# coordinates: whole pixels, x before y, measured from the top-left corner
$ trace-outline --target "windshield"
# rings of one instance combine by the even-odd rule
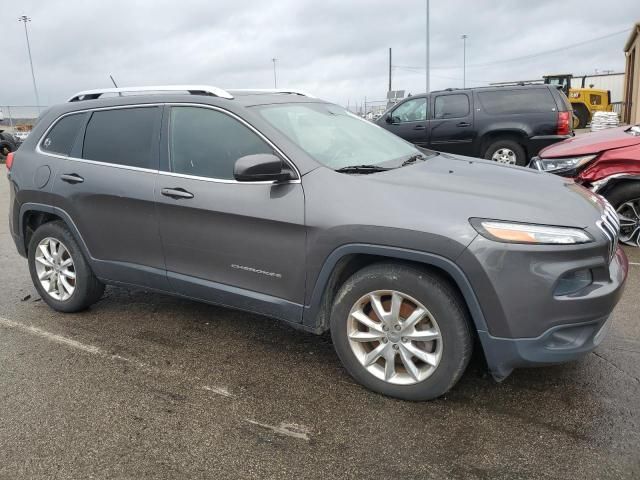
[[[328,104],[281,104],[259,107],[260,115],[317,161],[330,168],[337,169],[357,165],[380,165],[388,162],[401,161],[411,156],[421,153],[416,147],[381,128],[352,114],[343,108]]]

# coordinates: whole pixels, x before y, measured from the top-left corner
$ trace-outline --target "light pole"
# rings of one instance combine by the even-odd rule
[[[277,88],[277,84],[276,67],[276,63],[278,59],[276,58],[272,58],[273,66],[274,84],[274,88]]]
[[[468,37],[468,35],[464,34],[460,37],[463,41],[463,88],[466,88],[466,40]]]
[[[430,93],[430,28],[429,21],[430,5],[430,1],[426,0],[426,52],[426,93]]]
[[[33,65],[31,53],[27,27],[27,22],[30,22],[31,20],[27,15],[23,15],[18,18],[18,21],[23,22],[24,24],[25,33],[27,45],[29,59],[31,71],[32,79],[38,113],[40,113],[40,104],[38,92],[36,82]]]

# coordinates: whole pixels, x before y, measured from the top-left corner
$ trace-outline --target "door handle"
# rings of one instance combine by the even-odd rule
[[[62,181],[72,184],[75,184],[84,182],[84,178],[74,173],[70,174],[62,174],[60,177]]]
[[[471,124],[467,122],[460,122],[455,126],[460,127],[467,127],[471,126]]]
[[[168,197],[176,199],[189,199],[195,197],[192,193],[185,190],[181,188],[161,188],[161,194]]]
[[[424,130],[427,128],[423,125],[417,125],[412,129],[415,130]]]

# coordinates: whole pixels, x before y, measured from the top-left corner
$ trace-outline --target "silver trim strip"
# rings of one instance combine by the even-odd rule
[[[168,106],[188,106],[213,109],[228,115],[237,120],[249,128],[273,148],[284,160],[295,173],[297,178],[280,184],[297,183],[301,183],[301,173],[288,156],[262,133],[246,121],[234,113],[216,106],[196,103],[185,103],[181,102],[175,103],[158,102],[154,103],[133,104],[117,106],[88,108],[65,113],[55,119],[39,139],[35,149],[38,154],[92,164],[129,170],[153,173],[157,173],[162,175],[221,183],[229,183],[253,185],[254,184],[274,184],[274,181],[240,182],[233,180],[194,176],[165,171],[158,169],[150,169],[116,164],[80,158],[44,151],[41,147],[42,143],[49,133],[62,118],[72,115],[96,111],[136,108],[144,108]]]
[[[296,89],[279,89],[229,89],[229,93],[237,92],[250,94],[253,93],[258,94],[271,93],[294,94],[303,96],[311,98],[316,98],[315,96],[311,95],[306,92],[302,90]]]
[[[98,98],[102,95],[108,93],[142,93],[165,92],[188,92],[191,94],[206,93],[218,97],[228,99],[235,98],[227,91],[218,87],[206,85],[164,85],[162,86],[140,86],[128,87],[110,88],[87,90],[76,93],[68,99],[68,102],[82,101],[84,96],[94,96]]]

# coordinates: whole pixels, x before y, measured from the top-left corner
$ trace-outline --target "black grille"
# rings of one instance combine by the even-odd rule
[[[609,260],[612,259],[617,249],[620,226],[618,215],[612,206],[604,199],[604,205],[605,209],[600,221],[596,222],[598,226],[607,238],[609,242]]]

